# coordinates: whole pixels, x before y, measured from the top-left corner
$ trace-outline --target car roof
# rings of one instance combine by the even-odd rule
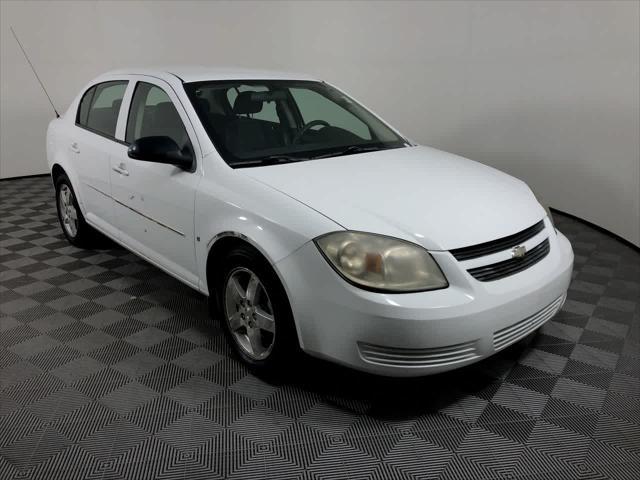
[[[317,80],[313,77],[305,74],[233,67],[182,66],[170,66],[166,67],[146,68],[126,68],[109,71],[105,74],[110,76],[125,75],[145,75],[157,77],[169,81],[175,80],[176,77],[185,82],[193,82],[211,80]]]

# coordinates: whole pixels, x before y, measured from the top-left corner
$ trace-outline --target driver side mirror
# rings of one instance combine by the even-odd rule
[[[174,165],[186,170],[190,170],[193,165],[193,156],[189,153],[183,153],[174,140],[167,136],[150,136],[137,139],[128,148],[128,156],[133,159],[151,162]]]

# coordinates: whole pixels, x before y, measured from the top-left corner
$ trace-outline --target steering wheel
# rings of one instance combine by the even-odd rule
[[[331,126],[330,124],[323,120],[313,120],[306,124],[294,138],[292,142],[293,144],[297,144],[300,140],[308,131],[317,126],[322,126],[323,128]]]

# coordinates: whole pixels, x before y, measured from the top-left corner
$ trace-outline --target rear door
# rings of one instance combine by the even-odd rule
[[[123,99],[129,80],[113,80],[94,85],[85,92],[80,102],[76,118],[76,125],[69,146],[72,155],[76,156],[75,162],[80,182],[80,197],[82,201],[87,221],[102,230],[115,236],[116,232],[111,199],[110,174],[110,156],[122,148],[122,141],[116,140],[116,129]]]
[[[128,116],[124,133],[125,144],[129,144],[141,137],[152,136],[169,136],[183,149],[190,150],[195,159],[193,171],[186,171],[176,166],[137,160],[128,157],[126,145],[122,147],[111,158],[111,180],[114,215],[121,242],[189,284],[197,288],[198,280],[195,260],[194,215],[195,192],[200,179],[196,166],[199,160],[199,150],[195,133],[180,101],[168,83],[151,77],[137,76],[136,81],[131,87],[131,100],[126,99]]]

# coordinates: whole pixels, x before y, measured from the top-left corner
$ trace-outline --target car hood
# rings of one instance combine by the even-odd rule
[[[303,203],[334,221],[346,229],[371,232],[410,240],[432,250],[448,250],[489,241],[518,232],[534,224],[544,217],[544,211],[524,182],[490,167],[461,157],[424,146],[415,146],[286,164],[243,169],[243,173]]]

